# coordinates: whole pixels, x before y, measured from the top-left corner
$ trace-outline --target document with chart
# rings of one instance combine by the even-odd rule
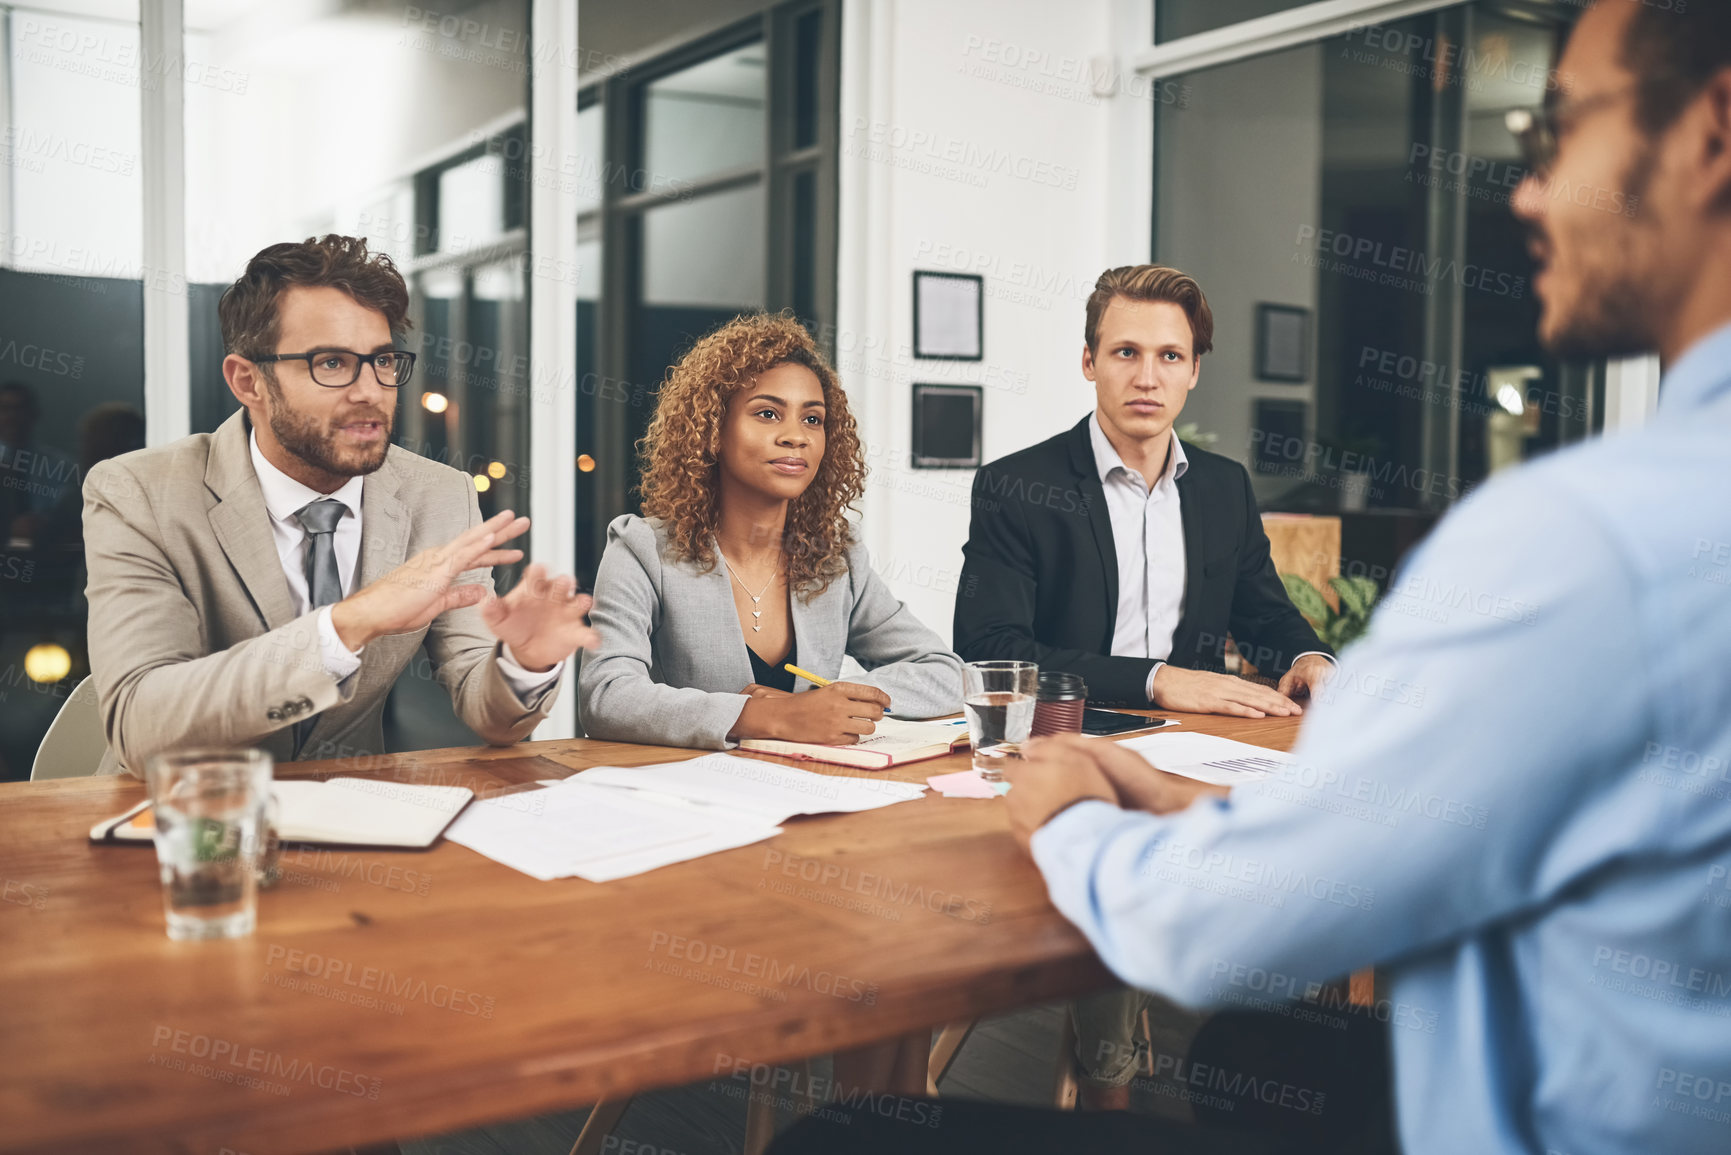
[[[1284,766],[1296,765],[1297,759],[1285,752],[1195,732],[1164,732],[1121,742],[1121,746],[1134,751],[1157,768],[1175,774],[1216,785],[1231,787],[1269,776]]]

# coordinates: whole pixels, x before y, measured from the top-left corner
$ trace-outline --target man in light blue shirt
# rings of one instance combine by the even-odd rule
[[[1115,745],[1070,739],[1035,746],[1008,802],[1059,907],[1124,981],[1200,1006],[1275,1004],[1291,1013],[1328,980],[1374,963],[1387,986],[1377,1014],[1390,1023],[1400,1137],[1406,1153],[1563,1152],[1570,1154],[1731,1151],[1731,601],[1731,4],[1692,5],[1684,12],[1606,0],[1584,15],[1558,72],[1570,81],[1529,136],[1535,172],[1516,194],[1516,211],[1533,229],[1546,346],[1569,356],[1618,356],[1658,347],[1667,365],[1658,410],[1645,428],[1555,455],[1489,483],[1445,520],[1413,557],[1310,714],[1289,769],[1222,799],[1163,775]],[[1565,183],[1639,198],[1629,218],[1553,192]]]
[[[1516,211],[1532,229],[1545,344],[1563,356],[1618,357],[1658,348],[1667,367],[1658,411],[1646,427],[1563,452],[1485,485],[1439,526],[1398,576],[1365,641],[1351,648],[1310,711],[1291,767],[1231,794],[1162,773],[1114,743],[1071,737],[1035,740],[1007,798],[1013,825],[1044,875],[1052,898],[1123,981],[1203,1007],[1267,1007],[1308,1022],[1331,1012],[1329,980],[1374,964],[1384,988],[1374,1008],[1392,1038],[1398,1131],[1405,1155],[1650,1155],[1731,1151],[1731,474],[1731,4],[1603,0],[1584,14],[1557,72],[1564,83],[1524,137],[1533,173],[1517,192]],[[934,1150],[1176,1152],[1294,1149],[1117,1113],[1080,1117],[945,1101],[942,1126],[925,1135],[860,1116],[824,1130],[808,1122],[779,1151]]]

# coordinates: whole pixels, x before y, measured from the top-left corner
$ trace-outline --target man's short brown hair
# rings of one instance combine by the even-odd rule
[[[1709,0],[1692,5],[1643,5],[1635,9],[1626,25],[1621,62],[1637,78],[1636,120],[1645,134],[1657,137],[1669,129],[1718,72],[1731,67],[1731,7],[1722,0]]]
[[[388,254],[369,253],[365,239],[332,234],[298,243],[286,242],[269,246],[252,257],[240,278],[223,293],[217,308],[225,352],[251,358],[273,354],[282,329],[278,299],[290,286],[333,287],[344,291],[358,303],[383,314],[395,339],[411,326],[408,318],[409,294],[403,279]]]
[[[1113,297],[1146,302],[1169,302],[1183,309],[1192,327],[1194,356],[1199,357],[1212,351],[1213,318],[1206,297],[1195,279],[1176,269],[1159,265],[1146,264],[1109,269],[1100,275],[1086,304],[1085,341],[1090,351],[1097,352],[1099,323]]]

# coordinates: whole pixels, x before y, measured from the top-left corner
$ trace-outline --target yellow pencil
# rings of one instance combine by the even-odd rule
[[[784,669],[820,687],[831,685],[830,681],[803,669],[790,663],[785,663]]]

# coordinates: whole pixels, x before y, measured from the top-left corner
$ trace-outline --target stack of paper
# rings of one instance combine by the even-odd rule
[[[773,825],[795,815],[864,811],[919,797],[925,791],[923,785],[886,779],[821,774],[768,762],[724,754],[712,754],[690,760],[637,767],[596,767],[578,774],[576,780],[755,813]]]
[[[600,883],[755,842],[780,832],[779,823],[794,815],[870,810],[921,796],[923,785],[827,775],[726,755],[710,755],[687,761],[632,768],[596,767],[537,792],[504,796],[475,803],[447,830],[447,838],[536,878],[580,877]]]
[[[1120,745],[1135,752],[1161,770],[1212,784],[1231,787],[1271,775],[1284,766],[1296,765],[1298,760],[1285,752],[1195,732],[1157,733],[1124,741]]]

